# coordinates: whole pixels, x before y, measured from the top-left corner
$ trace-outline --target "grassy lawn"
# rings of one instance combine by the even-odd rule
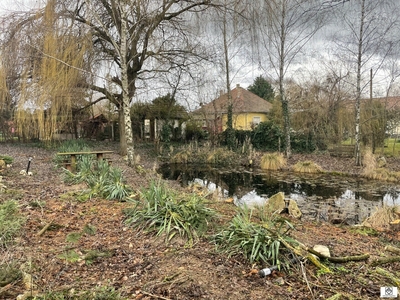
[[[383,149],[382,147],[378,147],[375,152],[376,154],[380,154],[386,156],[393,156],[397,157],[400,156],[400,139],[389,138],[385,140]],[[349,139],[347,140],[342,142],[342,145],[352,145],[356,144],[354,139]]]

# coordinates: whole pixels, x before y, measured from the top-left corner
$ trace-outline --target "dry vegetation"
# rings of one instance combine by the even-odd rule
[[[0,144],[0,153],[14,157],[13,167],[3,172],[3,183],[7,187],[0,200],[12,199],[18,203],[18,212],[25,222],[17,235],[13,234],[13,243],[0,249],[0,299],[15,299],[18,294],[37,295],[35,299],[185,299],[327,299],[332,296],[341,294],[341,299],[378,299],[381,286],[395,286],[388,273],[398,279],[400,266],[399,262],[381,263],[381,257],[393,258],[386,250],[387,246],[400,248],[399,231],[377,231],[363,226],[353,227],[295,220],[286,215],[281,215],[294,227],[289,231],[290,237],[309,247],[319,244],[327,245],[333,257],[345,257],[369,253],[368,260],[339,263],[322,260],[327,269],[318,268],[309,262],[299,261],[286,269],[276,270],[269,276],[262,278],[256,272],[270,264],[259,260],[254,247],[249,247],[248,240],[262,247],[257,235],[270,242],[271,251],[275,251],[274,235],[265,235],[264,227],[283,236],[287,227],[274,228],[275,225],[289,225],[283,220],[271,225],[268,220],[261,222],[262,216],[255,215],[253,219],[258,225],[250,224],[246,218],[238,219],[237,209],[232,203],[221,201],[201,191],[185,190],[174,182],[166,183],[171,192],[151,188],[151,182],[157,182],[158,176],[151,171],[156,162],[148,148],[137,149],[142,165],[136,169],[126,168],[126,161],[117,154],[112,154],[113,166],[120,168],[127,182],[132,188],[132,201],[123,202],[100,197],[84,198],[80,197],[89,184],[70,185],[63,181],[61,169],[55,167],[53,160],[54,151],[22,146]],[[199,193],[207,199],[206,208],[218,212],[218,218],[208,221],[207,231],[202,235],[198,235],[188,244],[187,236],[193,236],[193,221],[183,224],[188,231],[180,233],[175,226],[180,221],[174,212],[183,208],[181,195]],[[159,216],[168,215],[171,220],[177,223],[166,233],[161,233],[158,238],[154,232],[147,233],[145,228],[132,228],[125,222],[128,216],[140,223],[145,218],[147,223],[160,218],[150,211],[157,209],[151,201],[157,192],[172,210],[167,213],[161,210]],[[215,245],[209,237],[216,234],[221,246],[226,246],[225,238],[232,236],[232,232],[243,234],[236,239],[240,244],[244,244],[247,254],[234,253],[224,248],[222,252],[216,251]],[[21,176],[18,171],[25,169],[29,155],[34,157],[32,167],[33,176]],[[310,157],[298,157],[298,161],[321,160],[320,156]],[[193,199],[193,208],[204,209],[196,204],[197,198]],[[102,144],[101,148],[108,147],[112,150],[114,146]]]

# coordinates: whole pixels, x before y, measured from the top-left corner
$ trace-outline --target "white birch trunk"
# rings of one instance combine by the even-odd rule
[[[127,47],[128,31],[126,11],[123,9],[121,9],[122,18],[121,19],[121,31],[120,35],[121,41],[120,49],[121,63],[121,74],[122,96],[122,100],[123,102],[122,107],[124,119],[124,125],[123,123],[125,134],[126,146],[128,162],[128,166],[134,166],[134,148],[130,110],[129,85],[128,76]]]

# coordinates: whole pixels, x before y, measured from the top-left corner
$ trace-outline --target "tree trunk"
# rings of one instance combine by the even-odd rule
[[[122,156],[126,156],[127,154],[127,145],[125,132],[125,128],[124,123],[125,125],[124,116],[124,112],[121,106],[118,110],[119,121],[119,125],[118,127],[119,131],[120,145],[120,155]]]
[[[285,155],[288,159],[291,155],[290,132],[290,116],[288,99],[286,97],[284,87],[284,77],[285,55],[285,50],[286,34],[287,36],[285,24],[286,16],[286,5],[284,0],[282,3],[281,19],[280,38],[280,47],[279,76],[279,88],[280,98],[282,106],[282,112],[284,120],[285,149]]]
[[[361,12],[360,27],[358,45],[357,71],[356,93],[355,116],[355,138],[356,142],[355,149],[355,162],[357,166],[361,166],[361,155],[360,142],[361,142],[360,135],[361,137],[360,128],[360,117],[361,111],[360,113],[361,90],[361,72],[363,48],[364,23],[365,21],[365,0],[361,0]]]
[[[126,147],[128,162],[128,166],[134,166],[134,147],[132,130],[132,126],[130,114],[130,105],[129,88],[128,73],[127,50],[128,28],[127,23],[126,12],[124,9],[121,14],[125,15],[121,19],[121,44],[120,48],[121,66],[121,72],[122,94],[122,106],[124,121],[123,125],[125,132]]]
[[[224,19],[223,24],[223,40],[224,46],[225,66],[226,78],[227,96],[228,98],[227,117],[226,142],[229,149],[231,150],[234,148],[235,138],[233,127],[233,108],[232,97],[230,87],[230,78],[229,57],[227,35],[227,27],[226,10],[227,8],[225,3]]]

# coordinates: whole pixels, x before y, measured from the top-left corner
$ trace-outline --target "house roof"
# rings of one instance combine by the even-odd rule
[[[266,113],[270,111],[272,104],[262,98],[243,88],[238,85],[231,92],[233,107],[233,113]],[[214,113],[222,114],[226,114],[228,105],[228,93],[226,93],[221,95],[210,103],[204,105],[192,113],[196,114],[216,114]]]
[[[384,105],[387,110],[393,110],[400,109],[400,96],[387,96],[389,97],[373,98],[373,100],[376,100],[380,101],[382,105]]]
[[[400,96],[389,96],[385,97],[380,97],[372,98],[373,102],[377,101],[381,103],[385,108],[387,110],[396,110],[400,109]],[[363,105],[368,104],[368,101],[371,101],[371,99],[369,98],[363,98],[361,99],[360,100],[360,104]],[[355,104],[355,100],[350,100],[344,104],[348,107],[353,107]]]

